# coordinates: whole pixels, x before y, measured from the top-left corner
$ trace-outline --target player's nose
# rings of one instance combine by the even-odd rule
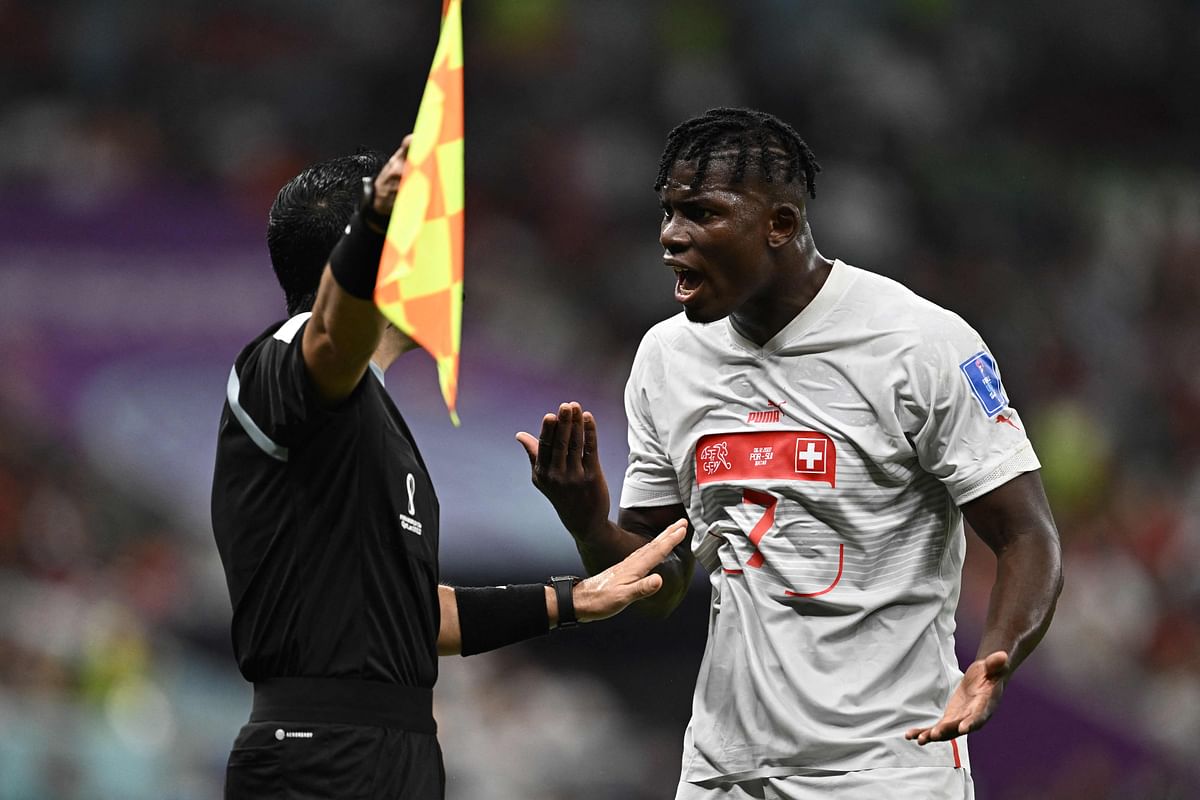
[[[677,253],[686,248],[687,244],[684,227],[676,215],[664,218],[660,228],[660,243],[665,250],[670,253]]]

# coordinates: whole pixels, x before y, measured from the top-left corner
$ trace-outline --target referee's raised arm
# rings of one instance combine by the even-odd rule
[[[406,137],[372,182],[364,178],[364,202],[351,220],[344,235],[333,250],[321,279],[311,318],[303,333],[302,352],[307,370],[324,403],[334,405],[346,398],[362,378],[388,324],[373,302],[373,293],[387,226],[397,193],[412,135]]]

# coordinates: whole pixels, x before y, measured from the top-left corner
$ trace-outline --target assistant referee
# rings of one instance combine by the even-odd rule
[[[225,798],[395,798],[440,800],[446,780],[431,707],[438,655],[479,653],[582,621],[605,618],[659,589],[662,578],[648,573],[682,540],[686,527],[680,522],[605,574],[582,581],[568,576],[540,584],[487,588],[454,588],[438,584],[439,501],[414,438],[383,385],[385,369],[416,344],[384,321],[371,300],[386,227],[403,169],[408,139],[389,160],[363,153],[315,164],[283,186],[269,213],[268,244],[274,270],[286,296],[289,319],[271,326],[242,350],[230,372],[218,440],[212,496],[213,527],[233,607],[232,640],[240,672],[255,686],[252,712],[231,750],[226,775]]]

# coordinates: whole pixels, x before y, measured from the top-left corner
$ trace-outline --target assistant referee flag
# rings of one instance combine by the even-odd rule
[[[443,397],[454,425],[459,424],[456,406],[461,329],[464,230],[464,178],[463,57],[461,0],[445,0],[439,41],[419,109],[398,194],[388,228],[375,291],[375,302],[386,318],[435,357]]]

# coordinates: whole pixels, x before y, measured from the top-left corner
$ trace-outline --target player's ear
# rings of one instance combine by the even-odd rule
[[[797,238],[803,229],[803,212],[798,206],[789,202],[780,202],[773,206],[769,219],[768,244],[773,247],[779,247],[789,244]]]

